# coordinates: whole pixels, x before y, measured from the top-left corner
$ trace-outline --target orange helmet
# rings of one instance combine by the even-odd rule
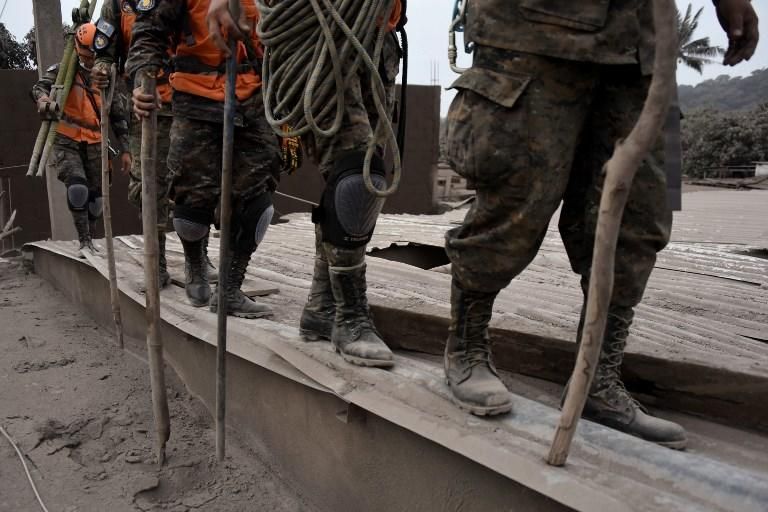
[[[93,50],[93,44],[96,34],[97,29],[95,24],[91,23],[86,23],[79,26],[75,34],[75,39],[78,45],[82,48]]]

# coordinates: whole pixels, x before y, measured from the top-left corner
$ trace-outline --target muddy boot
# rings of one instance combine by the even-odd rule
[[[462,290],[454,280],[452,284],[452,317],[445,353],[444,365],[447,382],[452,394],[453,401],[462,409],[479,416],[507,413],[512,409],[511,395],[499,377],[492,360],[491,344],[488,332],[488,325],[491,319],[493,302],[498,293],[471,292]]]
[[[159,254],[159,285],[160,289],[167,287],[171,281],[171,277],[167,269],[166,248],[166,234],[162,231],[158,232]]]
[[[75,227],[78,234],[79,245],[79,249],[82,255],[86,250],[92,254],[96,253],[97,251],[92,242],[91,233],[89,225],[88,213],[85,211],[72,211]]]
[[[336,311],[331,339],[336,351],[347,361],[356,365],[387,368],[394,365],[393,354],[381,338],[373,323],[367,301],[366,290],[366,263],[362,262],[355,266],[349,267],[329,267],[329,278],[334,298]]]
[[[237,251],[233,254],[226,284],[227,314],[242,318],[253,319],[268,316],[273,314],[272,309],[268,306],[254,301],[248,297],[241,291],[241,287],[244,280],[248,264],[250,260],[250,254]],[[213,295],[210,304],[210,310],[217,313],[218,307],[218,288]],[[219,282],[218,286],[223,285]]]
[[[208,278],[209,283],[218,283],[219,277],[219,273],[217,268],[213,264],[208,254],[208,247],[210,235],[209,233],[202,241],[206,264],[207,268],[207,272]]]
[[[322,246],[320,227],[316,226],[316,251],[313,278],[307,302],[304,307],[300,321],[300,333],[305,341],[330,340],[335,317],[335,304],[329,276],[329,265]]]
[[[612,306],[608,318],[603,345],[593,383],[584,410],[584,417],[634,436],[674,449],[684,449],[688,443],[685,430],[678,424],[652,416],[629,394],[621,380],[620,371],[628,333],[634,314],[632,308],[623,308]]]
[[[195,241],[190,241],[180,238],[184,248],[185,258],[185,292],[191,304],[196,307],[202,307],[208,305],[210,300],[211,292],[208,282],[205,256],[203,252],[203,245],[201,240]]]

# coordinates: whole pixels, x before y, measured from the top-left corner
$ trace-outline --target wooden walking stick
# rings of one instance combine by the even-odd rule
[[[157,186],[156,167],[157,111],[152,109],[151,115],[142,119],[141,163],[142,189],[141,197],[144,244],[144,261],[146,300],[147,342],[154,416],[155,421],[158,463],[163,464],[165,460],[165,446],[170,434],[170,423],[164,375],[163,346],[160,327],[159,266],[159,244],[157,234]],[[142,84],[144,93],[156,97],[156,69],[143,70]]]
[[[547,459],[550,465],[561,466],[565,464],[576,428],[584,407],[599,358],[613,287],[615,255],[618,236],[624,209],[636,171],[659,137],[675,83],[677,47],[676,13],[673,0],[653,0],[653,8],[656,46],[653,76],[648,95],[637,123],[627,138],[618,142],[612,157],[605,165],[606,174],[598,217],[583,333],[575,368],[570,380],[560,420]]]
[[[216,379],[216,451],[218,460],[223,461],[225,456],[226,434],[226,364],[227,342],[227,302],[228,276],[231,263],[230,251],[232,174],[234,147],[234,121],[236,106],[237,53],[237,41],[231,36],[229,44],[231,54],[226,66],[226,84],[223,129],[222,172],[220,207],[220,242],[219,281],[217,287],[217,356]],[[229,10],[235,20],[239,19],[240,7],[239,0],[229,0]]]
[[[124,344],[119,292],[117,281],[116,266],[112,228],[111,211],[109,141],[109,114],[116,87],[116,68],[113,64],[111,71],[110,89],[104,88],[101,92],[100,124],[101,132],[101,149],[103,212],[103,220],[107,253],[111,303],[118,344],[120,348],[124,348]]]

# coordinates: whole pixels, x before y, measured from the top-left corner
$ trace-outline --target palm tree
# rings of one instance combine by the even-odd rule
[[[677,22],[679,37],[678,61],[695,70],[701,74],[704,65],[717,62],[714,57],[722,56],[725,52],[721,47],[715,46],[710,46],[708,37],[692,40],[698,25],[699,18],[704,8],[701,8],[692,16],[692,5],[689,3],[684,18],[677,10]]]

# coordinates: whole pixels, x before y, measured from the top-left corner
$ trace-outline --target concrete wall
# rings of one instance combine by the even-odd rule
[[[18,211],[15,225],[22,227],[22,231],[0,242],[0,253],[20,246],[27,242],[49,238],[51,234],[46,185],[44,179],[25,176],[35,139],[39,129],[40,121],[29,93],[37,78],[37,71],[16,71],[0,70],[0,112],[2,116],[0,124],[0,190],[7,192],[0,202],[0,221],[7,218],[14,209]],[[127,202],[127,177],[113,171],[113,184],[111,190],[113,210],[113,229],[116,235],[142,232],[137,210]],[[96,236],[101,236],[103,230],[99,226]]]

